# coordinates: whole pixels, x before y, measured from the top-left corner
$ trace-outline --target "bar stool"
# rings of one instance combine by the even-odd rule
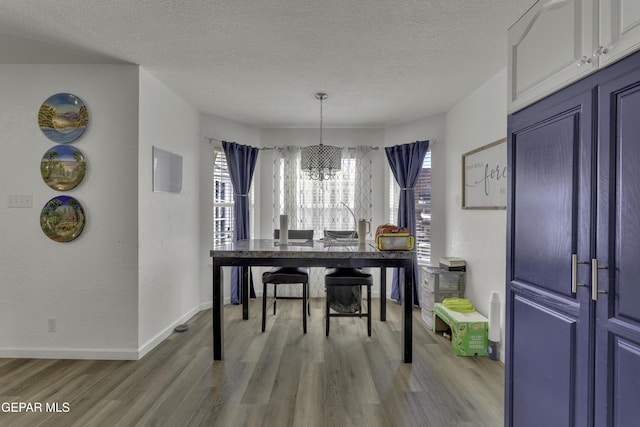
[[[326,336],[329,337],[330,323],[330,317],[358,317],[367,316],[367,324],[368,336],[371,336],[371,287],[373,283],[372,275],[363,271],[358,268],[329,268],[325,274],[326,300]],[[348,305],[347,310],[355,310],[352,312],[343,312],[331,313],[330,302],[339,293]],[[363,314],[361,298],[362,286],[366,286],[367,290],[367,312]]]
[[[264,273],[262,277],[263,287],[262,322],[262,332],[265,332],[266,326],[267,296],[267,284],[273,284],[273,298],[272,302],[274,315],[276,314],[277,292],[278,285],[285,284],[302,284],[302,297],[286,297],[291,298],[302,299],[303,329],[305,334],[307,331],[307,312],[310,316],[309,287],[308,267],[275,267]],[[313,230],[288,230],[288,239],[303,239],[309,241],[313,241]],[[279,239],[279,231],[277,228],[274,232],[274,239]]]

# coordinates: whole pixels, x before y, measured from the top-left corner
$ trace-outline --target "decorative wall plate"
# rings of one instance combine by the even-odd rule
[[[43,232],[51,239],[57,242],[68,242],[77,238],[81,233],[85,224],[85,216],[84,211],[81,205],[75,198],[67,196],[58,196],[48,201],[43,208],[40,217],[40,222]]]
[[[68,145],[56,145],[48,150],[44,155],[41,161],[41,175],[46,184],[51,188],[58,191],[67,191],[73,189],[83,180],[86,170],[86,162],[83,153],[75,147]]]
[[[66,93],[58,93],[47,98],[41,106],[38,115],[38,123],[41,130],[47,138],[58,143],[68,143],[76,140],[83,134],[88,124],[88,112],[85,105],[81,99],[74,95]]]

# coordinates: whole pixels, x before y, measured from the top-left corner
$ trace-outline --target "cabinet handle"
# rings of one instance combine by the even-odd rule
[[[598,294],[605,294],[608,292],[598,290],[598,269],[607,269],[607,266],[599,266],[597,259],[591,259],[592,275],[592,300],[597,302]]]
[[[584,56],[578,61],[577,65],[580,66],[581,66],[593,63],[592,62],[592,58],[585,56]]]
[[[605,55],[609,52],[609,48],[606,48],[602,46],[599,46],[594,52],[593,56],[596,57]]]
[[[572,254],[571,278],[572,284],[572,293],[575,294],[577,293],[577,287],[580,286],[585,286],[585,284],[577,282],[577,268],[578,264],[589,264],[589,262],[587,261],[578,261],[578,257],[577,254]]]

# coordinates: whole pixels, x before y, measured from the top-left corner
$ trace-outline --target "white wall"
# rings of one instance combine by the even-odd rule
[[[0,111],[1,141],[5,155],[0,156],[0,274],[3,292],[0,303],[0,357],[24,357],[138,359],[171,332],[176,323],[185,320],[200,309],[201,286],[199,258],[200,240],[199,114],[147,73],[132,65],[1,65],[0,98],[9,101]],[[58,92],[71,92],[84,100],[89,112],[89,125],[84,135],[72,144],[83,152],[87,161],[87,173],[82,183],[73,190],[62,193],[50,189],[40,177],[39,164],[45,151],[57,144],[43,136],[37,124],[38,108],[47,97]],[[46,237],[39,227],[40,210],[49,199],[61,194],[73,196],[82,203],[86,216],[86,225],[80,237],[70,243],[56,243]],[[183,195],[152,193],[151,148],[155,146],[184,155]],[[16,194],[33,196],[33,208],[6,208],[7,196]],[[48,318],[57,319],[57,332],[48,332]]]
[[[172,332],[176,325],[187,320],[200,310],[200,207],[200,156],[199,113],[142,68],[140,74],[138,164],[139,266],[138,338],[140,356],[145,354]],[[153,146],[182,156],[183,161],[182,194],[152,192],[152,150]],[[206,214],[211,217],[211,210]]]
[[[0,346],[0,357],[103,358],[136,358],[138,343],[138,185],[138,67],[129,65],[0,65],[0,99],[4,100],[0,113],[0,145],[4,152],[0,159]],[[72,144],[83,152],[87,161],[87,173],[82,183],[71,191],[60,193],[48,187],[40,176],[40,162],[44,153],[56,144],[45,137],[38,127],[37,116],[41,104],[49,96],[61,91],[78,95],[88,107],[89,123],[86,133]],[[86,215],[86,225],[81,235],[73,242],[57,243],[49,239],[40,229],[39,221],[41,209],[48,200],[64,193],[80,200]],[[7,195],[33,195],[33,208],[7,208]],[[48,318],[57,318],[57,332],[48,332]]]
[[[444,154],[446,190],[445,204],[446,210],[446,255],[461,257],[467,261],[467,286],[465,296],[473,302],[478,312],[488,316],[489,298],[492,291],[499,291],[502,303],[501,323],[504,324],[504,305],[506,250],[506,210],[461,210],[461,157],[464,153],[505,137],[507,124],[506,99],[507,72],[503,70],[449,111],[446,117],[447,142],[444,146]],[[504,330],[502,326],[502,336],[499,354],[503,357]]]

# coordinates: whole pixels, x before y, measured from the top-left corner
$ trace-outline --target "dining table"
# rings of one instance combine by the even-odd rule
[[[379,250],[373,241],[360,242],[356,239],[340,239],[293,241],[281,244],[278,239],[250,239],[227,243],[214,247],[210,252],[213,262],[213,360],[224,360],[224,304],[223,267],[241,267],[240,282],[240,297],[244,320],[249,319],[249,268],[256,266],[277,267],[380,268],[380,321],[386,321],[386,268],[398,268],[401,294],[402,314],[402,328],[401,341],[402,360],[406,363],[412,363],[412,326],[413,294],[416,258],[416,250]]]

